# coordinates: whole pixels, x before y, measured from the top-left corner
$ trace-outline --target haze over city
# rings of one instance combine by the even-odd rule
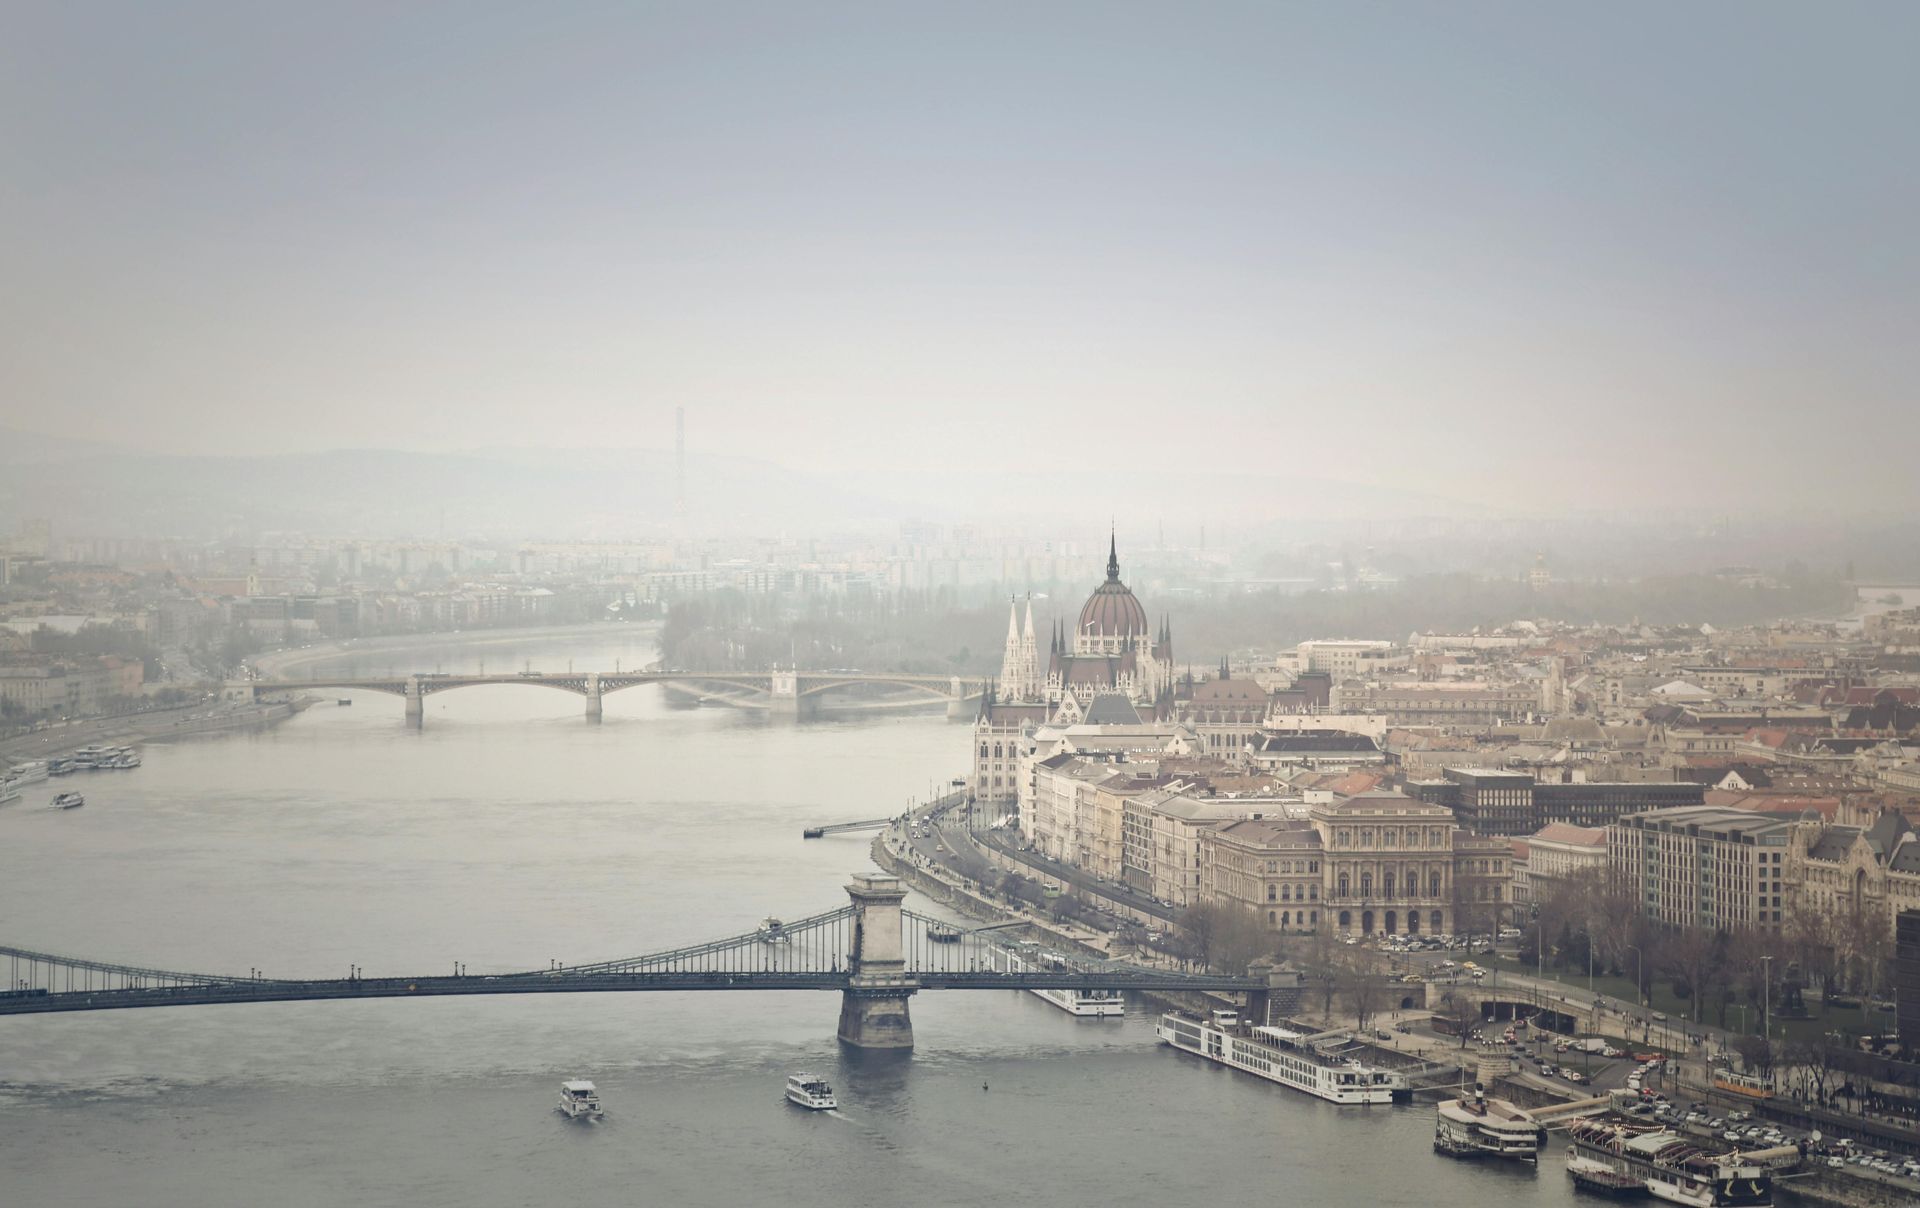
[[[1861,455],[1920,438],[1911,332],[1920,324],[1911,215],[1920,211],[1912,6],[1277,6],[974,6],[962,11],[817,5],[296,8],[201,4],[140,9],[31,6],[17,11],[0,57],[0,134],[12,164],[0,214],[8,353],[0,378],[9,426],[138,450],[225,455],[345,449],[669,449],[673,407],[690,408],[705,447],[830,476],[857,494],[925,512],[972,485],[1057,506],[1082,494],[1073,473],[1188,469],[1255,475],[1246,492],[1283,473],[1404,492],[1458,508],[1593,509],[1599,496],[1656,507],[1899,511],[1913,503],[1912,477],[1895,460]]]
[[[1602,1196],[1703,1208],[1905,1208],[1920,1203],[1920,248],[1920,9],[1910,3],[774,3],[56,4],[28,0],[0,28],[0,1201],[85,1207],[584,1204],[1177,1208],[1274,1202],[1576,1208]]]

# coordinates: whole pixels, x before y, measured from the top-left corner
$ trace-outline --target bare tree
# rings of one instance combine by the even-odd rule
[[[1286,956],[1298,964],[1307,980],[1321,996],[1323,1020],[1331,1017],[1333,1001],[1341,981],[1342,972],[1341,949],[1327,928],[1322,928],[1306,936],[1296,937],[1283,942],[1282,949]]]
[[[1357,965],[1348,970],[1342,984],[1342,996],[1348,1008],[1355,1016],[1357,1029],[1368,1030],[1377,1014],[1384,996],[1383,976],[1371,968]]]
[[[1701,1022],[1703,991],[1719,966],[1722,945],[1714,933],[1700,928],[1681,928],[1665,934],[1658,946],[1660,964],[1672,979],[1676,995],[1689,1000],[1689,1017],[1696,1023]]]
[[[1734,1046],[1745,1070],[1765,1076],[1771,1072],[1774,1060],[1773,1047],[1767,1037],[1755,1035],[1742,1035],[1736,1039]]]
[[[1470,995],[1456,987],[1442,995],[1440,1016],[1457,1029],[1460,1048],[1466,1047],[1470,1033],[1480,1017],[1477,1007]]]
[[[1892,931],[1886,911],[1862,903],[1849,912],[1844,954],[1850,982],[1861,994],[1863,1015],[1870,1019],[1875,991],[1882,981],[1893,947]]]
[[[1220,913],[1214,903],[1196,902],[1181,912],[1177,921],[1177,926],[1188,941],[1195,958],[1202,964],[1211,965]]]
[[[1832,997],[1835,979],[1840,969],[1839,951],[1842,939],[1840,929],[1832,916],[1803,900],[1797,902],[1788,919],[1784,934],[1784,943],[1793,960],[1799,967],[1804,978],[1819,985],[1823,1003]]]
[[[1249,908],[1219,903],[1198,903],[1182,912],[1178,923],[1190,941],[1199,961],[1209,967],[1231,972],[1242,972],[1252,960],[1272,954],[1276,948],[1274,938],[1266,931],[1256,912]]]

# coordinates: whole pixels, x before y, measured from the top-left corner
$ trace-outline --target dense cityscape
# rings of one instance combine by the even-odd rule
[[[0,1011],[0,1205],[477,1208],[564,1204],[1146,1208],[1223,1204],[1916,1208],[1920,1180],[1920,363],[1918,6],[1887,3],[1024,4],[674,3],[64,5],[24,0],[0,50]]]
[[[654,678],[678,705],[780,718],[780,679],[830,685],[793,718],[925,710],[911,672],[941,671],[957,777],[887,826],[872,852],[883,868],[979,925],[1016,926],[1050,951],[1171,971],[1265,977],[1267,1024],[1295,1018],[1351,1046],[1410,1091],[1474,1083],[1480,1105],[1464,1125],[1594,1130],[1592,1103],[1711,1141],[1762,1141],[1771,1175],[1825,1171],[1833,1203],[1911,1186],[1920,1100],[1906,1054],[1919,1037],[1920,899],[1920,615],[1899,588],[1850,585],[1842,607],[1759,625],[1575,623],[1538,618],[1395,638],[1332,636],[1186,657],[1181,606],[1204,611],[1218,590],[1179,591],[1179,570],[1164,570],[1154,616],[1126,582],[1119,533],[1110,534],[1104,575],[1075,614],[1059,582],[1094,560],[1068,542],[1053,561],[956,557],[923,527],[892,542],[721,557],[719,542],[495,549],[448,542],[321,541],[113,548],[98,540],[53,541],[50,521],[29,520],[7,547],[0,667],[10,802],[51,775],[140,764],[135,747],[81,742],[105,733],[137,739],[273,725],[387,675],[430,687],[560,677],[560,667],[477,663],[453,682],[406,645],[478,634],[636,632],[652,649],[623,673]],[[1006,603],[999,657],[937,653],[977,627],[1013,575],[1040,586]],[[1227,589],[1271,598],[1392,592],[1385,579]],[[1734,566],[1712,576],[1748,592],[1782,590],[1764,571]],[[1074,1014],[1122,1012],[1118,993],[1091,990],[1066,1000]],[[1518,581],[1537,599],[1555,585],[1541,558]],[[619,660],[594,670],[593,699],[621,684]],[[1203,1001],[1172,987],[1153,996],[1172,1008]],[[1199,564],[1176,551],[1155,551],[1164,567]],[[740,680],[758,658],[765,691]]]

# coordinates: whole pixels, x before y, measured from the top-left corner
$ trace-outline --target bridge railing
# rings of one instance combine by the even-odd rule
[[[253,979],[232,976],[164,970],[72,957],[1,945],[0,954],[8,963],[7,990],[14,992],[39,990],[51,993],[155,988],[164,986],[221,985],[242,983]]]

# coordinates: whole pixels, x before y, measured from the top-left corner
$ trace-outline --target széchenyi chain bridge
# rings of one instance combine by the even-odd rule
[[[839,991],[842,997],[838,1039],[859,1048],[906,1049],[914,1044],[907,1000],[921,990],[1215,991],[1245,994],[1251,1012],[1262,1017],[1269,983],[1266,977],[1187,973],[1106,960],[1065,957],[1048,968],[1017,972],[995,971],[992,950],[1006,943],[989,928],[964,930],[902,907],[906,892],[896,876],[858,873],[847,887],[850,904],[785,924],[770,920],[754,931],[640,956],[498,975],[432,974],[321,979],[209,974],[153,969],[0,945],[0,955],[9,965],[7,988],[0,991],[0,1016],[196,1005],[546,993]]]

